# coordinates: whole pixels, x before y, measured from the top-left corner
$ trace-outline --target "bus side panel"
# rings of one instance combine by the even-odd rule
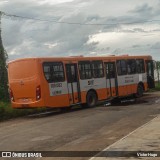
[[[67,82],[66,80],[62,82],[48,82],[45,76],[43,63],[49,63],[47,62],[55,63],[58,61],[45,61],[41,60],[40,62],[41,74],[41,80],[43,84],[44,99],[44,103],[46,107],[65,107],[70,105],[69,100],[68,89]]]
[[[140,82],[143,83],[145,92],[147,89],[147,82],[146,84],[147,80],[146,73],[141,73],[143,74],[138,74],[128,75],[118,76],[118,90],[119,96],[124,96],[136,93],[137,91],[137,86]]]
[[[44,78],[43,82],[44,80],[44,92],[45,106],[50,107],[63,107],[68,106],[70,105],[69,101],[69,97],[68,92],[67,83],[66,81],[64,82],[48,83]]]
[[[82,103],[86,103],[86,97],[89,90],[95,90],[97,94],[98,98],[98,100],[102,100],[107,98],[106,80],[106,79],[104,76],[103,78],[99,78],[91,79],[80,80],[81,97],[81,101]]]
[[[107,98],[105,97],[110,97],[110,95],[107,96],[107,89],[105,88],[101,89],[97,89],[96,92],[98,96],[98,100],[103,100]],[[86,103],[86,98],[88,91],[82,91],[81,94],[81,103]],[[92,89],[93,89],[93,88],[92,87]]]
[[[81,103],[86,103],[86,99],[87,91],[81,91]]]
[[[144,82],[144,90],[147,91],[148,90],[148,86],[147,82]]]

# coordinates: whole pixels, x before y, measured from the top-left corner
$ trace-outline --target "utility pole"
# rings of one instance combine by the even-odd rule
[[[7,68],[6,61],[8,57],[6,51],[5,51],[3,46],[1,32],[2,34],[2,29],[1,22],[3,13],[0,10],[0,101],[3,100],[7,100],[9,99],[8,90],[8,77]]]
[[[0,59],[1,61],[3,57],[2,56],[2,48],[3,50],[2,46],[3,47],[2,43],[1,32],[2,32],[1,29],[1,24],[2,12],[0,10]]]
[[[159,75],[160,67],[160,61],[157,61],[156,66],[157,64],[157,73],[158,81],[158,85],[160,82],[160,76],[159,78],[160,74]]]

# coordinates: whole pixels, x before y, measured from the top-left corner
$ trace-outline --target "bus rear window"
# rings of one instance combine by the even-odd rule
[[[65,79],[64,74],[64,70],[62,62],[45,62],[44,61],[43,66],[44,75],[47,81],[51,83],[52,82],[63,82]]]

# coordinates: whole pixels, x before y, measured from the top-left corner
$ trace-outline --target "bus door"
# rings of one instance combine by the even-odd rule
[[[77,65],[76,63],[72,63],[70,64],[66,64],[66,72],[68,87],[68,91],[70,104],[75,104],[79,102],[80,102],[80,89],[78,76]]]
[[[153,60],[147,60],[146,63],[147,77],[148,88],[155,88],[154,75],[154,65]]]
[[[107,90],[108,97],[113,97],[118,95],[118,89],[117,76],[116,71],[115,62],[107,62],[105,63],[106,75],[106,81],[107,79],[106,84],[106,85],[108,92]]]

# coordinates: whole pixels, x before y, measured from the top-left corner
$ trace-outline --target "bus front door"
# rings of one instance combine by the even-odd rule
[[[75,104],[79,102],[80,102],[80,89],[78,76],[77,69],[77,64],[73,63],[71,64],[66,64],[66,73],[68,86],[68,90],[70,105]]]
[[[147,77],[148,88],[155,88],[154,75],[154,65],[153,60],[147,60],[146,63]]]
[[[114,97],[118,95],[118,89],[117,76],[116,71],[115,62],[107,62],[105,63],[106,75],[106,81],[107,95],[108,99],[110,97]]]

